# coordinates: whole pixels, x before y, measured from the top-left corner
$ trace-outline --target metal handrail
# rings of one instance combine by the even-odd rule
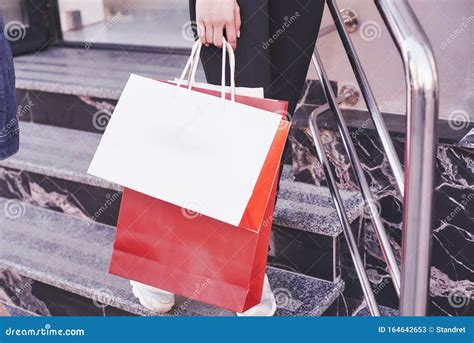
[[[334,175],[324,149],[317,124],[317,119],[319,115],[325,112],[328,108],[324,106],[321,106],[313,111],[308,120],[313,139],[320,162],[322,164],[328,185],[344,235],[348,244],[349,251],[354,264],[357,275],[365,298],[367,302],[368,308],[372,316],[380,316],[380,312],[365,269],[364,264],[359,252],[357,243],[354,237],[340,193],[337,187]],[[335,100],[338,104],[344,101],[352,95],[344,94]]]
[[[437,148],[437,125],[439,110],[439,88],[436,64],[430,42],[410,6],[406,0],[375,0],[376,5],[402,57],[405,69],[407,90],[407,125],[405,155],[405,163],[406,167],[405,178],[404,217],[402,243],[402,278],[400,308],[400,314],[410,316],[426,316],[429,287],[431,259],[432,217],[435,159]]]
[[[396,186],[403,199],[404,195],[404,172],[388,130],[382,117],[380,110],[373,92],[371,88],[367,77],[363,69],[360,61],[351,39],[345,29],[345,24],[335,0],[327,0],[327,4],[332,16],[349,60],[363,96],[375,128],[379,135],[391,169],[394,175]]]
[[[388,237],[383,225],[378,208],[374,203],[376,200],[373,195],[366,178],[360,161],[358,157],[348,129],[338,105],[329,79],[323,65],[317,49],[315,49],[312,58],[313,63],[315,67],[320,80],[322,84],[324,93],[331,110],[335,114],[336,120],[343,144],[347,152],[363,197],[365,206],[368,210],[370,214],[374,228],[376,233],[393,282],[394,287],[398,295],[400,294],[400,271]]]

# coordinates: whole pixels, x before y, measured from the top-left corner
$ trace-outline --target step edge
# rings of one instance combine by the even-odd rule
[[[11,270],[23,276],[34,280],[66,291],[83,297],[93,301],[96,294],[79,283],[72,283],[64,280],[64,278],[53,278],[40,271],[21,265],[0,259],[0,268]],[[328,295],[322,298],[325,303],[319,303],[319,311],[311,313],[311,316],[318,316],[322,315],[344,290],[346,284],[341,280],[334,283],[314,277],[285,270],[278,268],[267,266],[268,269],[278,270],[296,275],[302,279],[313,280],[319,283],[330,284],[332,288]],[[112,297],[110,306],[127,312],[133,314],[141,316],[172,316],[173,311],[163,314],[157,314],[145,308],[138,303],[131,302],[125,299]],[[199,302],[191,299],[192,302],[202,304]],[[199,313],[195,313],[197,316],[202,315]],[[186,301],[190,299],[183,297]],[[206,307],[211,305],[204,304]]]
[[[122,89],[117,89],[102,87],[96,87],[88,85],[87,87],[82,85],[63,83],[59,84],[56,82],[41,80],[37,80],[25,78],[17,78],[16,83],[16,89],[25,91],[40,92],[55,94],[75,96],[80,97],[85,96],[109,100],[117,101],[122,93]]]

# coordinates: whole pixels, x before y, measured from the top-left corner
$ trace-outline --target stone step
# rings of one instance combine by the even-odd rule
[[[23,203],[19,201],[0,198],[0,268],[9,269],[22,275],[36,280],[97,301],[97,306],[110,305],[138,315],[153,315],[139,304],[132,294],[128,281],[108,273],[109,261],[111,255],[115,231],[114,227],[82,220],[72,216]],[[279,300],[278,315],[321,315],[343,291],[344,285],[343,281],[333,283],[268,266],[268,273],[271,285]],[[229,316],[233,313],[194,301],[179,297],[175,309],[169,314],[190,315],[210,315]]]
[[[20,126],[22,137],[20,152],[11,158],[0,162],[0,167],[41,175],[59,180],[63,180],[97,188],[103,192],[111,190],[118,191],[122,189],[119,185],[91,176],[86,172],[101,138],[100,134],[25,122],[21,122]],[[290,166],[285,166],[282,175],[274,219],[275,224],[308,232],[334,237],[338,236],[341,232],[341,228],[327,188],[293,181]],[[342,196],[351,222],[360,216],[363,210],[362,201],[358,193],[342,191]],[[0,178],[8,178],[8,172],[3,177],[0,169]],[[36,203],[33,198],[32,203]]]
[[[119,50],[87,49],[74,47],[52,47],[34,54],[18,56],[14,58],[16,73],[16,90],[19,116],[20,120],[99,133],[103,132],[104,128],[131,73],[135,73],[147,77],[168,80],[179,76],[189,56],[189,52],[172,50],[165,50],[154,53]],[[204,74],[200,67],[197,73],[197,80],[204,80]]]
[[[14,61],[16,72],[16,87],[21,90],[80,96],[89,96],[107,99],[118,99],[130,73],[136,73],[144,76],[165,79],[173,79],[181,74],[189,55],[168,52],[164,53],[153,53],[117,50],[100,50],[63,47],[53,47],[37,53],[15,57]],[[200,68],[197,75],[198,79],[203,79],[203,73]]]

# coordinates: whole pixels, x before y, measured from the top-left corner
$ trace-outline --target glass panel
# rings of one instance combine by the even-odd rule
[[[24,27],[29,26],[29,20],[27,12],[23,4],[24,4],[22,0],[0,0],[0,12],[3,17],[5,23],[16,22],[20,22]]]
[[[123,44],[147,46],[155,46],[185,48],[192,46],[193,39],[190,28],[189,18],[188,1],[182,0],[136,0],[132,1],[114,0],[90,0],[86,1],[72,0],[59,0],[60,17],[64,40],[68,41],[83,42],[91,47],[95,43]]]

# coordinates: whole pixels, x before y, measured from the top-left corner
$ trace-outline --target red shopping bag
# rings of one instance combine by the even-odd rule
[[[242,312],[258,304],[261,300],[278,178],[280,161],[290,126],[289,122],[282,120],[280,128],[277,132],[239,226],[234,226],[135,191],[124,188],[110,270],[111,273],[206,303],[237,312]],[[284,114],[287,110],[287,102],[236,95],[235,101],[275,113]],[[193,90],[220,97],[220,92],[197,88]]]

